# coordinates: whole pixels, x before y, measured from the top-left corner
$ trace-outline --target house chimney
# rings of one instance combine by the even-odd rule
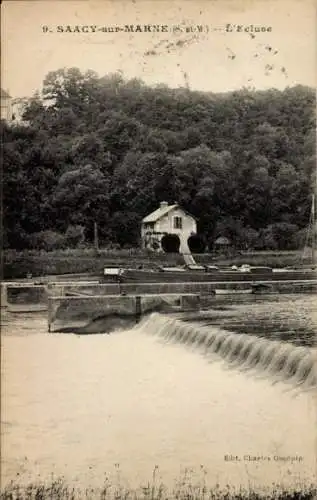
[[[168,202],[164,201],[163,200],[160,204],[160,208],[166,208],[168,206]]]

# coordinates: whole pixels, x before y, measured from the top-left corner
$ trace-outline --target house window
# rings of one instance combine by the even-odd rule
[[[182,229],[182,217],[176,217],[178,216],[174,217],[174,229]]]

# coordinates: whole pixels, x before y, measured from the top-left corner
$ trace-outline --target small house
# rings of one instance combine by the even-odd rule
[[[12,119],[12,98],[7,91],[6,91],[1,88],[1,119],[3,119],[7,121],[11,121]]]
[[[141,235],[142,244],[143,248],[147,248],[157,251],[162,251],[161,241],[164,235],[171,234],[176,235],[179,239],[180,244],[179,251],[182,253],[189,253],[188,238],[192,235],[197,233],[197,223],[195,217],[193,216],[183,209],[176,203],[169,205],[168,202],[163,201],[158,208],[148,215],[142,220]]]
[[[217,238],[214,243],[214,249],[219,253],[228,253],[228,252],[231,248],[231,241],[226,237],[221,236]]]

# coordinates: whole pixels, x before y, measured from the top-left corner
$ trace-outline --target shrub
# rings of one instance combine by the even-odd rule
[[[268,226],[261,232],[261,236],[263,240],[263,244],[264,248],[275,250],[291,250],[296,248],[296,235],[298,232],[298,226],[284,222],[279,222]]]
[[[66,244],[65,234],[49,230],[45,230],[47,231],[42,231],[37,233],[33,233],[30,239],[30,246],[35,249],[49,251],[65,248]]]
[[[85,229],[83,226],[77,225],[69,225],[66,231],[65,238],[65,240],[66,246],[70,248],[74,248],[81,244],[83,244],[85,240],[85,235],[84,233]]]
[[[240,249],[252,249],[261,247],[261,242],[259,232],[249,226],[241,228],[239,234],[237,238],[237,247]]]
[[[153,240],[150,245],[152,246],[150,247],[154,250],[158,250],[160,247],[160,245],[158,241],[157,240]]]
[[[204,237],[200,235],[195,234],[190,236],[187,241],[189,248],[192,253],[196,253],[199,254],[204,252],[206,247],[206,242]]]

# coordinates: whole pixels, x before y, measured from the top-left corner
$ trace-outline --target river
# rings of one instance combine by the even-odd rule
[[[176,318],[155,313],[133,329],[105,335],[48,334],[46,313],[4,314],[2,329],[1,398],[2,464],[1,471],[3,487],[12,480],[23,483],[63,476],[68,483],[81,488],[101,486],[106,477],[129,488],[137,488],[154,478],[172,489],[179,478],[190,475],[190,481],[203,481],[210,485],[262,488],[278,483],[287,487],[316,481],[317,420],[316,391],[317,380],[316,359],[316,298],[309,295],[246,298],[236,304],[232,298],[217,302],[212,310]]]

